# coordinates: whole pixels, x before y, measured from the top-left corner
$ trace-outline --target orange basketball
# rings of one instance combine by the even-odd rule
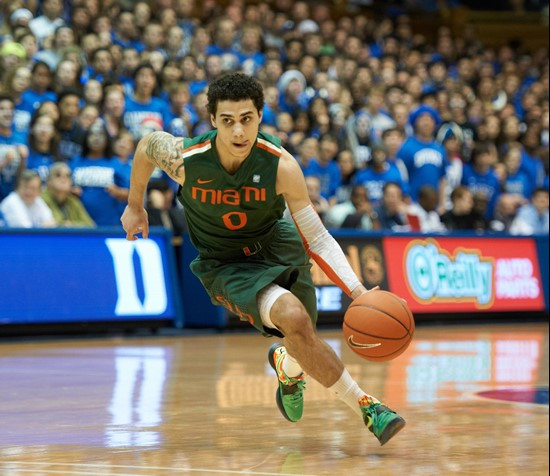
[[[363,294],[352,301],[344,316],[343,330],[348,346],[359,356],[370,361],[386,361],[391,360],[403,353],[409,345],[413,336],[415,325],[413,316],[406,302],[397,295],[387,291],[375,290]]]

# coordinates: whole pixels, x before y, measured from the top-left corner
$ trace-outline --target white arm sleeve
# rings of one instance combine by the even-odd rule
[[[325,228],[319,217],[311,205],[291,214],[301,235],[308,253],[322,269],[332,281],[350,296],[353,290],[362,283],[359,280],[349,264],[340,246]]]

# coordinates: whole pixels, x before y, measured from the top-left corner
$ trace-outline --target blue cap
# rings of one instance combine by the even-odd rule
[[[437,110],[436,110],[430,106],[426,105],[422,105],[410,113],[409,120],[410,124],[414,127],[416,121],[421,115],[426,114],[430,114],[436,123],[436,127],[440,125],[441,121],[440,115]]]

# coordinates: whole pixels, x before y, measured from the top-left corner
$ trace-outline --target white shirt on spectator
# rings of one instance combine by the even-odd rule
[[[33,204],[29,206],[24,202],[19,194],[14,191],[9,194],[0,204],[0,210],[4,217],[5,222],[8,227],[15,227],[28,228],[54,226],[55,221],[52,212],[45,202],[41,197],[37,197]]]
[[[348,215],[356,212],[356,209],[350,200],[342,203],[334,205],[328,210],[324,216],[324,223],[327,228],[340,228],[345,219]]]
[[[56,18],[55,20],[51,20],[44,15],[42,15],[30,21],[28,25],[32,32],[36,37],[40,45],[45,38],[49,36],[54,35],[56,28],[60,26],[66,24],[62,18]]]
[[[436,211],[432,211],[428,212],[423,207],[416,203],[411,203],[407,208],[407,215],[414,215],[418,217],[420,226],[420,231],[423,233],[440,232],[447,230],[441,221],[440,217]]]

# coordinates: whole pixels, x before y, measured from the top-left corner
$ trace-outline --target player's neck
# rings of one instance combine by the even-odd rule
[[[248,154],[245,156],[236,156],[229,151],[220,141],[216,141],[215,147],[219,162],[222,166],[229,174],[233,174],[237,172],[237,171],[248,156]]]
[[[246,157],[237,157],[232,155],[228,153],[224,154],[220,154],[218,151],[218,156],[220,163],[225,170],[230,174],[235,174],[242,164],[246,159]]]

